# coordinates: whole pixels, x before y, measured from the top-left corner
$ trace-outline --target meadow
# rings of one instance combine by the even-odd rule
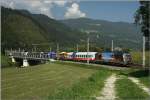
[[[81,67],[77,67],[59,64],[55,64],[51,63],[52,64],[39,65],[26,68],[13,68],[15,67],[9,68],[3,68],[1,72],[2,72],[2,81],[1,79],[2,85],[2,99],[5,100],[12,99],[16,100],[21,99],[38,99],[46,97],[52,93],[53,93],[61,88],[64,88],[69,87],[73,84],[77,83],[80,80],[88,78],[90,76],[98,70],[92,69],[86,69]]]
[[[126,78],[129,77],[135,77],[139,79],[141,83],[148,87],[149,86],[149,82],[148,78],[149,74],[148,71],[143,70],[143,71],[136,69],[116,70],[112,70],[105,68],[100,67],[101,65],[98,67],[90,65],[78,64],[59,62],[53,62],[55,63],[44,64],[33,66],[32,66],[25,68],[12,67],[6,68],[2,68],[1,72],[2,74],[2,78],[1,80],[2,84],[1,88],[2,92],[2,99],[5,100],[27,100],[32,99],[41,100],[58,100],[56,99],[63,100],[95,100],[97,96],[100,96],[103,89],[105,85],[105,80],[114,73],[116,74],[118,78],[115,84],[116,97],[120,100],[120,99],[123,100],[125,98],[145,98],[149,97],[147,93],[141,91],[142,89],[128,79]],[[119,76],[124,76],[124,77],[120,79]],[[128,93],[128,90],[130,90],[131,94]]]

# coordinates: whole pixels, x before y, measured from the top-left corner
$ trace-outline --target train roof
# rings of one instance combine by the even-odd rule
[[[77,51],[76,55],[87,55],[87,54],[88,53],[88,55],[95,55],[97,52],[78,52]]]
[[[66,54],[71,55],[73,54],[73,52],[69,52]]]

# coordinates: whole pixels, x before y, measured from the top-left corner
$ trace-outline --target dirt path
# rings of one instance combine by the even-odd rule
[[[149,88],[145,86],[141,83],[140,82],[137,78],[132,77],[128,77],[130,80],[136,84],[141,88],[148,94],[150,95],[150,88]]]
[[[105,81],[105,85],[102,91],[101,92],[101,96],[95,98],[98,100],[115,100],[116,96],[115,89],[115,82],[117,79],[116,75],[114,74],[113,74]]]

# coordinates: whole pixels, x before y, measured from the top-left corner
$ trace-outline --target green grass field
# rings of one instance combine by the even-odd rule
[[[118,79],[116,83],[116,87],[117,95],[119,98],[118,100],[145,100],[149,98],[149,95],[147,94],[140,88],[135,84],[125,77],[121,79]]]
[[[105,84],[105,80],[113,73],[117,74],[118,78],[120,76],[124,76],[124,78],[120,79],[119,78],[115,84],[115,87],[117,94],[118,99],[122,99],[129,98],[127,99],[138,98],[144,98],[148,97],[147,94],[142,91],[138,86],[127,79],[128,76],[135,77],[139,79],[141,83],[142,83],[146,86],[149,87],[149,75],[148,71],[142,70],[133,69],[125,70],[119,70],[121,71],[107,69],[107,68],[98,67],[90,65],[89,66],[81,64],[76,64],[64,62],[55,62],[53,63],[40,65],[32,66],[25,68],[10,67],[6,68],[2,68],[1,72],[2,78],[1,80],[2,84],[1,88],[2,92],[2,99],[5,100],[39,100],[43,99],[50,100],[58,100],[56,99],[63,100],[61,99],[66,100],[66,99],[73,100],[84,100],[82,99],[91,100],[95,100],[94,96],[99,96],[101,91],[103,88]],[[131,94],[133,93],[134,95]]]
[[[40,65],[26,68],[3,68],[1,72],[2,72],[2,81],[1,79],[2,85],[2,99],[5,100],[12,99],[16,100],[21,99],[37,99],[44,98],[53,93],[57,91],[62,88],[67,88],[78,82],[80,80],[85,79],[92,75],[94,73],[98,71],[94,69],[88,69],[80,67],[68,66],[70,65],[55,64],[51,63],[51,64]]]
[[[63,89],[55,94],[54,95],[50,95],[49,98],[51,100],[51,99],[56,100],[58,99],[63,100],[93,100],[93,99],[95,100],[95,97],[99,95],[99,93],[102,89],[104,86],[106,78],[107,78],[113,73],[109,70],[101,69],[103,70],[99,70],[87,79],[86,79],[80,81],[76,84],[75,84],[70,88]]]

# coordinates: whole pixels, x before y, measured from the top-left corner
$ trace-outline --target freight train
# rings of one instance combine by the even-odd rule
[[[57,54],[53,52],[49,52],[48,55],[51,57],[49,58],[56,59],[57,59],[65,61],[71,61],[84,62],[89,61],[91,63],[101,63],[108,64],[112,64],[116,65],[114,64],[124,65],[128,65],[132,63],[132,58],[130,54],[131,53],[127,53],[119,51],[115,51],[113,52],[62,52],[57,55]]]

